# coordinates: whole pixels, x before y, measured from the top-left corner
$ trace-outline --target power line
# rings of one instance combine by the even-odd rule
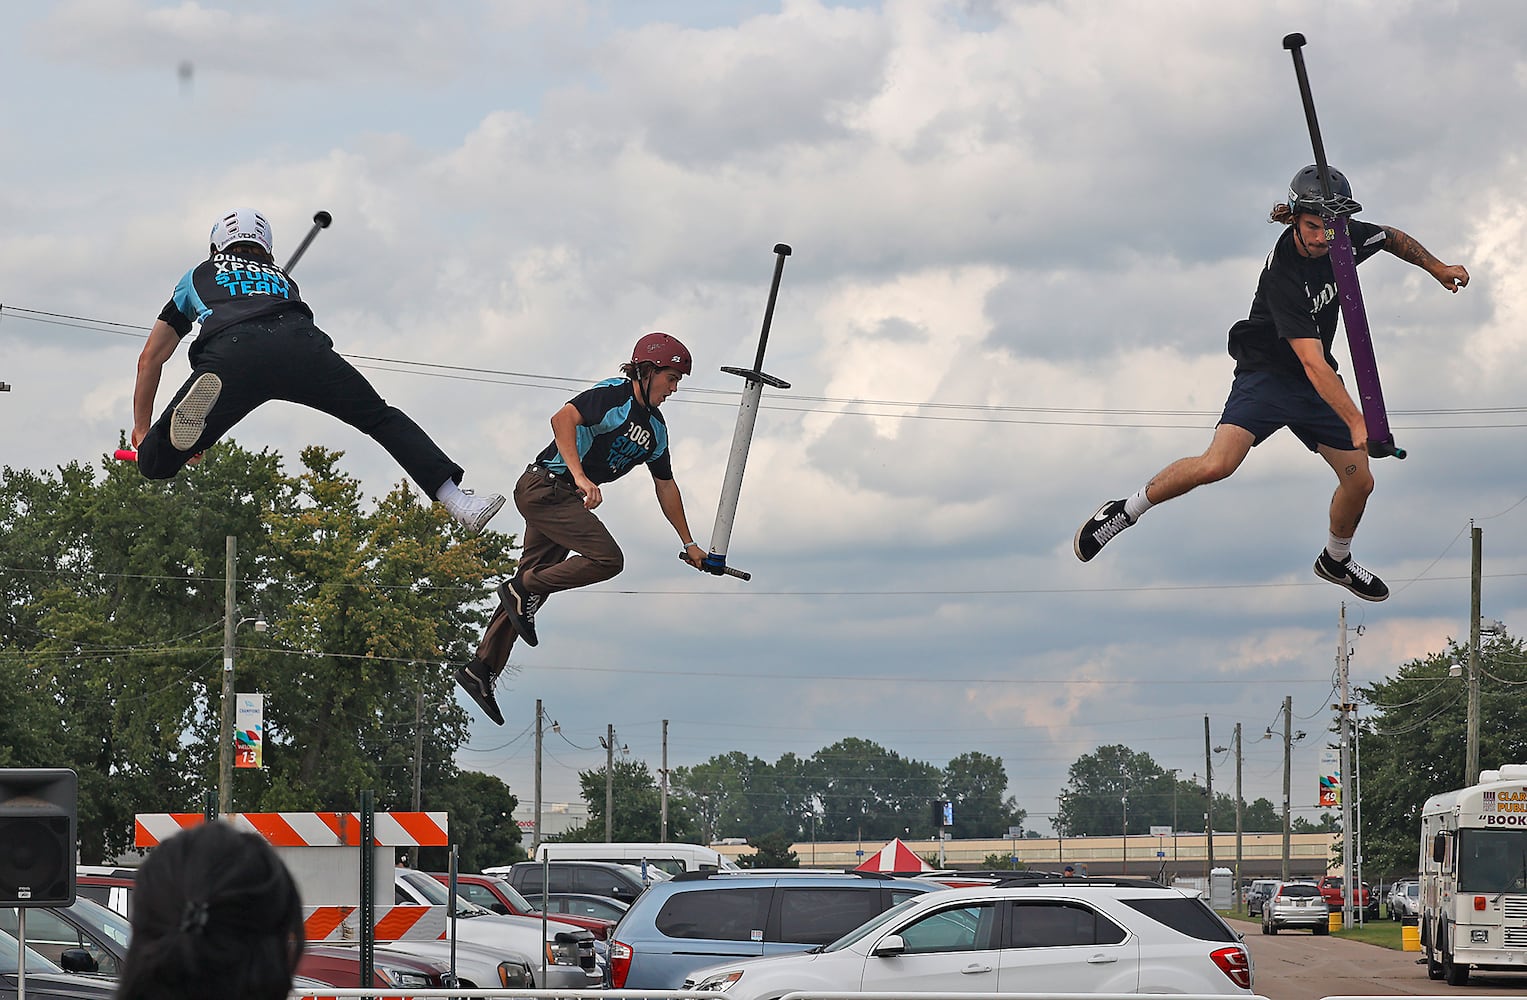
[[[897,419],[1077,427],[1117,427],[1123,429],[1203,429],[1204,423],[1165,424],[1096,420],[1026,419],[996,417],[992,414],[1027,414],[1057,417],[1177,417],[1211,421],[1219,417],[1219,411],[1203,410],[1036,406],[869,399],[864,398],[791,395],[788,402],[772,401],[759,408],[783,412],[820,413]],[[347,360],[379,363],[357,367],[464,381],[538,388],[560,388],[589,385],[599,379],[521,372],[340,352]],[[140,339],[148,337],[140,325],[13,306],[0,306],[0,316],[6,310],[23,320]],[[1389,411],[1391,416],[1440,417],[1527,414],[1527,405],[1498,407],[1430,408]],[[691,387],[675,402],[735,406],[739,392]],[[1408,431],[1510,429],[1527,427],[1527,422],[1396,427]],[[824,404],[820,406],[788,405],[795,401]],[[717,400],[690,399],[695,396],[714,396]],[[866,408],[895,408],[894,413]],[[973,414],[955,417],[943,411]],[[382,369],[378,364],[397,366]]]

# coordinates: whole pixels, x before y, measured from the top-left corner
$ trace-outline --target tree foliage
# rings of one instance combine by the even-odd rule
[[[452,758],[465,737],[466,716],[453,699],[450,661],[463,659],[484,615],[476,605],[487,576],[510,571],[507,535],[463,539],[444,514],[401,483],[367,511],[358,482],[338,469],[339,452],[305,448],[301,474],[287,475],[276,453],[251,453],[229,440],[210,450],[202,463],[165,482],[147,481],[126,463],[103,462],[103,472],[76,462],[48,474],[7,468],[0,475],[0,674],[10,695],[0,701],[0,765],[71,767],[80,775],[78,825],[83,860],[108,859],[130,846],[135,812],[198,811],[217,786],[221,724],[227,536],[236,538],[236,625],[257,617],[270,621],[269,632],[235,629],[235,686],[266,695],[265,769],[234,772],[233,805],[239,811],[354,809],[361,789],[373,789],[378,810],[411,809],[417,770],[422,809],[433,809],[460,777]]]
[[[1372,715],[1362,720],[1359,744],[1365,871],[1378,879],[1415,874],[1419,859],[1420,810],[1429,796],[1471,784],[1474,777],[1465,774],[1467,731],[1467,681],[1449,676],[1450,664],[1468,664],[1468,649],[1450,640],[1444,650],[1407,662],[1392,676],[1362,689],[1362,694],[1373,707]],[[1527,762],[1527,707],[1521,695],[1527,683],[1527,652],[1521,640],[1503,633],[1483,639],[1480,652],[1479,763],[1483,770],[1509,763]]]

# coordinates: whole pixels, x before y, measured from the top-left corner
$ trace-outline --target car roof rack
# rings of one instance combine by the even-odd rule
[[[1105,876],[1057,876],[1047,874],[1042,876],[1023,875],[1004,879],[996,883],[994,887],[999,888],[1064,885],[1069,886],[1095,886],[1148,889],[1163,889],[1169,887],[1152,879]]]
[[[746,877],[751,875],[790,876],[802,875],[841,876],[847,875],[870,880],[891,880],[896,878],[896,874],[870,871],[833,869],[829,870],[805,868],[772,868],[766,869],[711,870],[707,869],[683,872],[673,877],[672,881],[677,882],[729,878]]]

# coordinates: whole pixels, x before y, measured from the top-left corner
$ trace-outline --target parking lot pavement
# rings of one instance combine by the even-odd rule
[[[1331,996],[1527,996],[1527,974],[1473,975],[1468,986],[1456,987],[1428,979],[1424,965],[1416,964],[1421,953],[1397,951],[1329,936],[1317,937],[1305,932],[1286,931],[1274,936],[1263,936],[1256,925],[1235,920],[1232,925],[1243,933],[1253,959],[1255,975],[1254,992],[1274,1000],[1316,1000]]]

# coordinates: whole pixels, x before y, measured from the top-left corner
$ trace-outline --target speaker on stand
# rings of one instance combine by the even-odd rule
[[[18,1000],[25,999],[26,959],[26,910],[30,907],[70,906],[75,902],[77,775],[73,770],[57,768],[0,769],[0,906],[18,906]]]

